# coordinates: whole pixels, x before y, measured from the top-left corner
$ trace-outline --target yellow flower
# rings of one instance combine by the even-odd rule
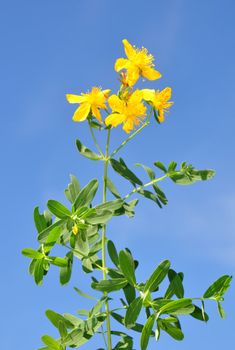
[[[153,68],[154,66],[153,62],[154,58],[151,54],[150,55],[145,47],[140,49],[136,48],[129,43],[125,38],[123,41],[124,48],[127,58],[128,59],[122,58],[117,58],[115,65],[115,70],[118,72],[123,69],[127,69],[127,74],[126,79],[130,87],[134,85],[140,76],[141,76],[150,80],[155,80],[161,77],[161,74]]]
[[[144,118],[146,114],[146,108],[142,102],[142,93],[140,90],[136,90],[125,100],[121,99],[116,95],[111,95],[108,100],[109,105],[113,112],[105,119],[105,123],[108,127],[110,125],[115,127],[123,122],[123,130],[129,134],[135,127],[139,125]]]
[[[163,122],[164,120],[164,113],[171,107],[173,103],[172,101],[168,101],[171,97],[172,91],[170,87],[167,87],[161,91],[157,90],[156,91],[151,89],[142,89],[143,99],[149,102],[151,102],[152,106],[158,111],[158,118],[159,122]]]
[[[78,227],[76,224],[72,227],[72,231],[74,235],[77,235],[79,231]]]
[[[110,90],[101,90],[101,88],[97,87],[93,87],[91,91],[87,93],[81,93],[81,95],[79,95],[67,94],[66,97],[69,103],[75,103],[80,104],[80,105],[75,112],[73,116],[73,120],[76,122],[83,121],[88,118],[90,111],[94,117],[100,122],[102,122],[102,118],[100,113],[100,109],[106,109],[106,104],[105,104],[108,96],[110,92]]]

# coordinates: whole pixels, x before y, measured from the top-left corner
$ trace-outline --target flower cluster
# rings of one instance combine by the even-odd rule
[[[102,90],[100,87],[94,87],[86,93],[81,93],[81,95],[67,94],[66,97],[69,103],[80,104],[73,116],[74,122],[79,122],[88,119],[96,118],[100,124],[103,124],[101,110],[105,110],[108,115],[104,122],[107,127],[115,127],[123,123],[123,130],[128,134],[144,121],[147,116],[147,106],[150,106],[150,113],[147,118],[150,118],[152,110],[160,123],[164,121],[164,115],[174,102],[169,101],[171,97],[171,88],[167,87],[161,91],[152,89],[134,89],[134,86],[140,77],[150,80],[157,80],[162,76],[153,66],[154,57],[144,48],[139,49],[129,43],[125,38],[123,42],[125,53],[127,58],[118,58],[115,63],[115,70],[119,72],[121,85],[117,94],[110,95],[111,89]]]

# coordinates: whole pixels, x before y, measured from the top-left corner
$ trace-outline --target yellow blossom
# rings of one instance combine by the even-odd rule
[[[115,69],[118,73],[121,70],[126,69],[127,71],[126,80],[131,88],[136,82],[140,76],[141,76],[150,80],[155,80],[161,77],[161,74],[153,68],[154,66],[153,62],[154,58],[151,54],[148,53],[147,49],[142,47],[141,49],[136,48],[129,43],[125,38],[123,41],[124,48],[127,58],[117,58],[115,65]]]
[[[108,127],[110,125],[115,127],[123,122],[123,130],[129,134],[135,127],[139,125],[144,118],[146,114],[146,108],[142,102],[142,92],[139,90],[135,90],[127,99],[122,99],[116,95],[111,95],[108,100],[109,105],[113,112],[105,119],[105,123]]]
[[[158,118],[159,122],[163,122],[164,120],[164,113],[172,106],[173,102],[168,100],[171,98],[172,91],[170,87],[167,87],[161,91],[157,90],[149,89],[142,89],[143,99],[149,102],[151,102],[152,106],[158,111]]]
[[[79,231],[78,227],[76,224],[72,227],[72,231],[74,235],[77,235]]]
[[[66,97],[69,103],[71,103],[80,104],[80,105],[75,112],[73,116],[73,120],[76,122],[84,121],[88,117],[90,112],[99,122],[102,122],[102,118],[101,116],[100,109],[106,109],[106,101],[110,92],[110,90],[101,90],[101,88],[97,87],[93,87],[91,91],[87,93],[81,93],[81,95],[79,95],[67,94]]]

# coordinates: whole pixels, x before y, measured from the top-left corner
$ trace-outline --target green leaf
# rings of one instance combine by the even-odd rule
[[[123,317],[120,315],[114,312],[111,312],[111,316],[118,322],[123,325],[124,325],[124,317]],[[142,324],[136,323],[135,322],[135,326],[131,327],[131,329],[137,332],[141,333],[144,327]],[[153,335],[154,335],[154,333],[150,334]]]
[[[123,291],[125,295],[126,299],[128,303],[128,304],[132,304],[131,303],[136,297],[136,292],[135,287],[133,287],[133,286],[129,284],[127,285],[123,288]]]
[[[78,347],[78,345],[81,341],[83,337],[83,331],[80,329],[75,329],[68,333],[68,335],[63,339],[63,343],[65,346]]]
[[[97,282],[92,282],[91,286],[93,289],[108,293],[113,291],[117,291],[121,289],[126,286],[127,282],[126,278],[115,278],[117,279],[107,280],[101,280],[100,282],[96,283]]]
[[[167,173],[167,170],[165,166],[159,161],[155,162],[154,161],[154,165],[165,173]]]
[[[85,206],[88,207],[94,198],[98,188],[98,181],[97,179],[93,179],[80,191],[74,203],[74,208],[77,209],[77,208]]]
[[[221,298],[225,293],[230,286],[230,283],[232,279],[232,276],[226,275],[224,275],[215,281],[206,291],[203,296],[203,298],[215,298],[216,300]]]
[[[193,169],[195,168],[191,165],[184,162],[183,162],[179,171],[177,171],[174,169],[168,169],[169,175],[169,176],[175,183],[183,185],[188,185],[192,184],[197,181],[203,181],[208,180],[214,177],[215,173],[215,171],[210,169],[208,170],[201,170]]]
[[[138,189],[138,193],[144,196],[144,197],[153,201],[161,208],[162,208],[162,207],[161,203],[156,195],[151,192],[147,190],[140,189],[139,191]]]
[[[107,187],[112,194],[117,198],[121,198],[121,196],[116,187],[111,180],[107,177],[106,182]]]
[[[68,263],[68,260],[66,258],[56,257],[50,256],[49,259],[51,264],[55,265],[56,266],[63,267],[67,267]]]
[[[146,172],[151,180],[154,180],[156,176],[154,170],[149,167],[142,164],[138,164],[140,163],[134,165],[138,166],[143,167],[143,168]]]
[[[34,220],[36,228],[38,232],[39,233],[44,230],[47,226],[47,223],[45,218],[44,215],[43,215],[39,213],[39,207],[35,207],[34,212]]]
[[[203,311],[202,309],[195,305],[192,306],[194,306],[194,310],[190,315],[196,319],[202,321],[206,322],[210,319],[209,318],[208,314]]]
[[[193,304],[192,306],[192,300],[188,298],[182,298],[182,299],[170,301],[170,302],[160,307],[158,311],[158,315],[163,314],[170,314],[174,315],[187,314],[191,314],[194,310],[195,308]]]
[[[222,306],[220,302],[217,302],[218,310],[220,316],[223,320],[225,317],[225,311]]]
[[[61,234],[62,230],[61,227],[54,227],[49,233],[44,244],[44,250],[46,253],[50,252],[50,251],[55,244],[59,238]]]
[[[67,260],[67,265],[65,267],[61,267],[60,270],[60,281],[61,285],[64,285],[68,283],[71,277],[72,270],[73,258],[73,254],[72,252],[68,252],[66,255],[65,259]]]
[[[178,298],[183,298],[184,296],[184,289],[180,275],[175,272],[175,271],[170,269],[168,272],[168,276],[170,283],[168,288],[165,294],[164,298],[169,299],[175,294]]]
[[[96,300],[97,302],[97,298],[96,298],[85,293],[78,288],[76,287],[74,287],[74,290],[81,296],[92,300]]]
[[[140,313],[142,306],[142,298],[140,297],[138,297],[128,306],[124,320],[124,323],[127,328],[132,328],[135,324]]]
[[[107,210],[111,211],[113,212],[119,209],[123,206],[123,200],[119,198],[119,199],[114,200],[106,202],[96,206],[95,208],[97,211],[102,210],[100,211]]]
[[[142,181],[125,165],[123,163],[121,160],[118,161],[114,159],[110,159],[110,162],[113,169],[120,175],[130,181],[133,185],[137,184],[139,185],[143,185]]]
[[[79,139],[76,140],[76,145],[78,150],[80,153],[80,154],[89,159],[94,160],[99,160],[103,159],[102,156],[95,153],[88,148],[84,145],[83,145]]]
[[[70,183],[68,186],[69,187],[65,189],[65,195],[68,200],[72,203],[74,203],[75,199],[77,198],[78,194],[80,191],[80,185],[77,179],[74,175],[70,175],[71,182]]]
[[[134,286],[136,285],[135,268],[134,261],[130,253],[126,250],[121,250],[119,254],[119,261],[120,267],[124,275],[128,281],[132,286]]]
[[[108,253],[110,257],[110,258],[114,265],[116,265],[118,268],[119,262],[118,254],[116,248],[114,244],[110,239],[107,243],[107,247]]]
[[[61,346],[56,340],[49,336],[47,335],[45,335],[41,337],[42,341],[52,350],[61,350]]]
[[[44,259],[39,259],[41,260],[37,260],[35,264],[34,271],[34,278],[35,282],[37,285],[41,285],[43,280],[44,272]]]
[[[65,323],[66,328],[71,328],[71,329],[75,326],[71,322],[61,315],[57,313],[52,310],[48,309],[45,313],[47,317],[54,326],[58,329],[59,328],[59,324],[61,321],[64,325]]]
[[[170,335],[173,339],[180,341],[183,340],[184,336],[184,335],[180,328],[177,327],[172,325],[172,324],[163,320],[159,320],[158,325],[159,323],[160,328]]]
[[[144,288],[144,293],[148,291],[152,292],[153,291],[157,288],[164,279],[168,272],[170,267],[170,262],[169,260],[165,260],[161,262],[147,281]]]
[[[57,221],[56,221],[51,225],[39,233],[38,238],[38,239],[40,243],[44,243],[46,240],[49,234],[52,230],[53,229],[56,227],[62,227],[66,222],[66,220],[65,219],[61,219]]]
[[[93,225],[100,224],[105,224],[112,218],[113,214],[113,212],[109,210],[102,210],[98,211],[97,209],[96,213],[93,214],[86,219],[86,222]]]
[[[65,219],[71,216],[72,214],[69,209],[68,209],[62,204],[57,201],[53,200],[49,200],[47,203],[47,206],[51,213],[55,215],[57,217],[61,219]]]
[[[26,248],[22,250],[22,254],[27,257],[29,258],[36,259],[41,259],[45,256],[40,252],[30,248]]]
[[[62,339],[63,340],[67,335],[68,334],[67,329],[64,323],[65,322],[59,321],[58,328],[60,335]]]
[[[153,313],[147,320],[142,331],[141,338],[140,342],[141,350],[146,350],[148,345],[150,336],[151,336],[152,330],[154,323],[155,319],[155,315]]]

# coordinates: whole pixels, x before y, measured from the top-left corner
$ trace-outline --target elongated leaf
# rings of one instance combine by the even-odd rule
[[[136,290],[134,286],[133,288],[133,286],[129,284],[127,285],[123,288],[124,295],[125,294],[126,299],[128,303],[128,304],[132,304],[131,303],[136,297]]]
[[[39,207],[35,207],[34,212],[34,220],[36,228],[38,232],[39,233],[44,230],[47,226],[47,223],[45,218],[44,215],[43,215],[39,213]]]
[[[41,337],[42,341],[52,350],[61,350],[61,346],[60,345],[56,340],[51,337],[47,335],[45,335]]]
[[[154,165],[165,173],[167,173],[167,170],[165,166],[159,161],[158,161],[154,163]]]
[[[96,213],[93,214],[86,219],[86,222],[93,225],[100,224],[104,224],[108,222],[112,217],[113,216],[113,212],[110,210],[102,210],[98,211],[97,209]]]
[[[132,286],[134,286],[136,285],[135,268],[134,261],[131,255],[128,251],[124,250],[121,250],[119,254],[119,261],[120,267],[124,275],[128,281]]]
[[[112,200],[114,201],[109,201],[105,203],[99,205],[94,208],[99,211],[99,210],[103,211],[104,210],[114,211],[120,209],[123,205],[123,200],[119,198],[120,199]]]
[[[57,201],[53,200],[49,200],[47,203],[48,208],[52,214],[53,214],[57,217],[61,219],[66,219],[66,218],[71,216],[72,213],[71,213],[69,209],[68,209],[62,204]]]
[[[152,168],[149,167],[142,164],[136,164],[134,165],[139,166],[143,167],[143,168],[146,172],[151,180],[155,179],[156,176],[155,173]]]
[[[44,244],[44,250],[45,252],[49,252],[55,244],[59,238],[61,234],[62,230],[61,227],[54,227],[49,233]]]
[[[124,323],[127,328],[132,328],[135,324],[140,313],[142,306],[142,298],[140,297],[138,297],[128,306],[124,320]]]
[[[49,259],[51,264],[61,267],[67,267],[68,262],[66,258],[56,257],[50,256]]]
[[[141,189],[137,191],[139,192],[138,193],[144,196],[144,197],[153,201],[161,208],[162,208],[162,207],[161,203],[156,195],[148,190],[145,190]]]
[[[54,326],[58,329],[59,327],[59,323],[61,322],[65,324],[66,328],[71,328],[71,329],[75,326],[71,322],[61,315],[57,313],[52,310],[48,309],[45,313],[47,317]]]
[[[151,336],[152,330],[154,323],[155,319],[155,315],[153,313],[147,320],[142,331],[141,338],[140,342],[141,350],[146,350],[148,345],[150,336]]]
[[[168,273],[168,275],[170,282],[169,286],[165,294],[164,298],[169,299],[175,294],[178,298],[183,298],[184,296],[184,288],[182,283],[182,279],[181,279],[179,274],[178,274],[173,270],[170,269]]]
[[[77,179],[74,175],[70,175],[71,182],[70,183],[68,186],[69,187],[65,189],[65,195],[68,200],[73,204],[78,195],[78,194],[80,191],[80,185]]]
[[[67,265],[65,267],[61,267],[60,270],[60,281],[61,285],[64,285],[68,283],[71,277],[73,261],[73,254],[72,252],[68,252],[66,255],[65,259],[67,260]]]
[[[92,201],[97,191],[98,187],[98,181],[97,179],[93,179],[80,191],[74,203],[74,208],[76,209],[80,207],[86,206],[88,207]]]
[[[112,194],[117,198],[121,198],[121,196],[116,187],[111,180],[107,177],[106,182],[107,187]]]
[[[38,239],[40,243],[44,243],[46,240],[49,234],[52,230],[53,229],[56,227],[61,227],[65,224],[67,220],[63,219],[59,219],[61,220],[56,221],[51,225],[39,233],[38,238]]]
[[[197,306],[195,304],[194,306],[194,310],[190,315],[196,319],[202,321],[207,322],[209,319],[209,317],[207,313],[203,312],[203,310]]]
[[[150,291],[151,292],[155,290],[160,284],[163,281],[167,274],[170,267],[170,262],[169,260],[165,260],[161,262],[147,281],[144,288],[144,292]]]
[[[220,302],[217,302],[218,310],[220,316],[223,320],[225,317],[225,311],[222,306]]]
[[[85,293],[78,288],[76,287],[74,287],[74,290],[81,296],[92,300],[96,300],[97,302],[98,299],[94,297],[89,295],[86,293]]]
[[[192,300],[188,298],[182,298],[182,299],[170,301],[170,302],[166,304],[159,308],[158,315],[165,313],[174,315],[185,314],[191,314],[194,310],[195,308],[193,304],[192,306]]]
[[[30,248],[26,248],[22,250],[22,254],[27,257],[29,258],[36,259],[41,259],[45,256],[40,252]]]
[[[80,153],[80,154],[89,159],[94,160],[101,160],[102,158],[102,156],[95,153],[88,148],[84,145],[83,145],[79,139],[76,140],[76,145],[78,150]]]
[[[205,298],[213,298],[217,299],[224,295],[228,288],[229,288],[231,280],[232,280],[232,276],[226,275],[224,275],[215,281],[206,291],[203,296]]]
[[[127,282],[126,278],[115,278],[117,279],[107,280],[103,280],[97,283],[96,282],[92,282],[91,286],[93,287],[91,288],[104,292],[110,292],[119,290],[126,286]]]
[[[116,248],[114,244],[110,239],[107,244],[107,247],[110,258],[114,265],[116,265],[118,268],[119,262],[118,254]]]
[[[133,184],[143,185],[142,181],[129,169],[128,169],[126,165],[122,165],[124,164],[120,161],[114,160],[116,159],[111,159],[110,162],[113,169],[119,174],[123,177],[130,181]]]
[[[34,271],[34,278],[35,282],[37,285],[41,285],[43,280],[44,272],[44,266],[43,268],[44,263],[44,259],[39,259],[41,260],[37,260],[35,264]]]
[[[184,335],[181,329],[177,327],[174,324],[174,326],[170,323],[163,321],[165,320],[160,320],[162,321],[158,323],[161,329],[165,331],[167,333],[173,338],[176,340],[180,341],[184,339]]]

